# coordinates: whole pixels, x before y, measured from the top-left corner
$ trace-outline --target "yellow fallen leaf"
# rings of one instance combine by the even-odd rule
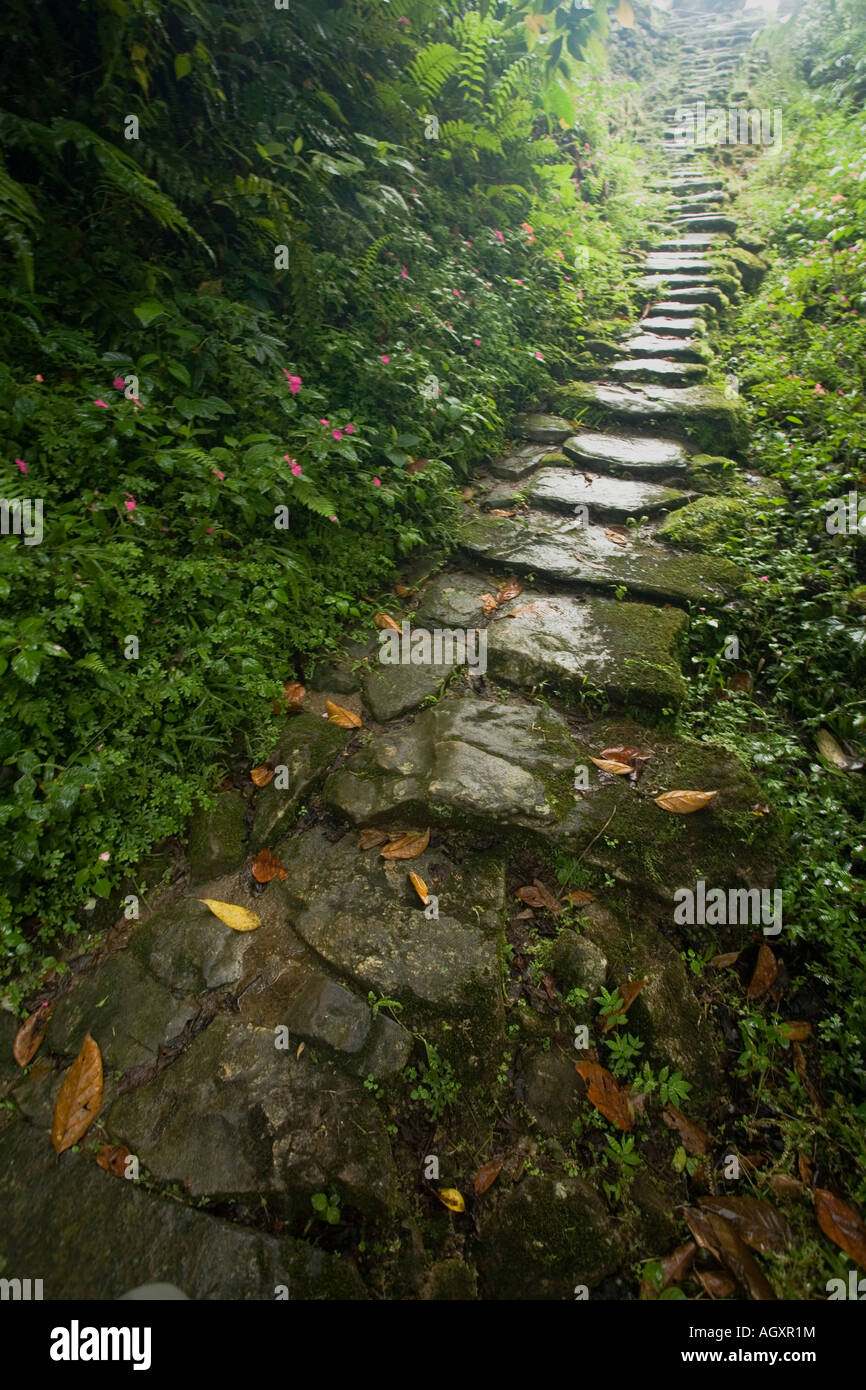
[[[423,903],[427,905],[429,901],[429,895],[426,883],[421,877],[413,872],[409,872],[409,878],[418,895]]]
[[[253,912],[241,906],[208,899],[199,899],[209,908],[211,912],[225,924],[234,930],[243,932],[250,931],[261,925],[261,919]]]
[[[395,620],[388,614],[383,612],[379,612],[374,615],[374,622],[377,627],[384,630],[392,630],[399,633],[402,630]]]
[[[633,769],[630,764],[610,759],[599,759],[591,756],[590,760],[603,771],[617,775],[631,773]]]
[[[454,1212],[461,1213],[465,1211],[465,1202],[460,1192],[456,1189],[443,1189],[436,1192],[436,1195],[443,1204],[450,1210]]]
[[[717,791],[672,790],[661,795],[655,799],[655,803],[662,809],[681,814],[690,814],[706,806],[718,795]]]
[[[360,717],[352,712],[326,699],[326,710],[329,720],[339,727],[344,728],[362,728],[362,721]]]

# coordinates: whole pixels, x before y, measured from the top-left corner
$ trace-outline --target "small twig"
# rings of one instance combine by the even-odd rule
[[[577,863],[579,863],[598,838],[602,835],[609,825],[614,817],[618,808],[615,807],[609,818],[589,843],[578,857]]]

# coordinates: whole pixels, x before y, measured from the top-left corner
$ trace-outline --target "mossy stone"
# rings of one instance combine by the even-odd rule
[[[477,1297],[477,1276],[476,1271],[459,1259],[451,1258],[436,1262],[432,1267],[422,1296],[425,1300],[442,1301],[475,1301]]]
[[[245,852],[245,821],[246,803],[240,792],[233,789],[220,792],[212,809],[198,811],[189,827],[188,855],[191,881],[204,882],[231,872],[241,865]]]

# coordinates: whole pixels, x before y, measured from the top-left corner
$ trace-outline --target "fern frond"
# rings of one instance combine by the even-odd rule
[[[460,53],[451,44],[435,43],[420,51],[407,69],[408,75],[430,99],[435,98],[448,79],[457,69],[460,63]]]

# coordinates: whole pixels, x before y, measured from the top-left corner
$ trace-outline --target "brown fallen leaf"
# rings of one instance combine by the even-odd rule
[[[51,1008],[46,1003],[33,1011],[17,1031],[13,1044],[13,1058],[20,1067],[27,1066],[36,1054],[44,1038],[46,1026],[51,1014]]]
[[[498,605],[519,596],[523,591],[524,586],[522,581],[516,577],[511,579],[499,589],[496,596]]]
[[[557,915],[563,910],[562,905],[546,888],[541,882],[536,880],[531,886],[527,885],[516,891],[516,896],[530,907],[547,910]]]
[[[479,601],[481,602],[484,614],[489,614],[496,610],[498,605],[496,597],[490,593],[485,593],[478,596]]]
[[[606,1015],[601,1032],[606,1032],[615,1027],[619,1026],[625,1019],[628,1009],[647,983],[649,979],[645,978],[638,981],[629,981],[625,985],[617,987],[622,1001],[622,1007],[617,1013]]]
[[[257,882],[266,883],[276,878],[285,881],[287,877],[287,873],[281,864],[279,858],[269,849],[263,849],[256,856],[251,867],[252,876]]]
[[[575,1062],[575,1067],[587,1086],[588,1099],[602,1115],[622,1131],[629,1131],[633,1126],[634,1120],[629,1104],[629,1093],[608,1070],[599,1064],[591,1061]]]
[[[695,1271],[695,1276],[712,1300],[727,1298],[735,1292],[737,1287],[736,1281],[728,1274],[721,1270],[706,1270],[702,1271]]]
[[[521,605],[502,616],[506,618],[513,618],[522,613],[530,613],[536,616],[544,612],[550,612],[561,614],[563,610],[557,605],[547,600],[534,600],[534,601]]]
[[[400,632],[401,630],[400,625],[388,614],[383,612],[375,613],[373,620],[378,629]]]
[[[287,682],[284,687],[284,702],[290,707],[299,709],[306,696],[306,688],[299,682]]]
[[[758,998],[764,995],[773,985],[778,975],[778,963],[774,954],[770,947],[763,942],[760,946],[754,972],[747,991],[747,998]]]
[[[662,1119],[666,1126],[678,1133],[684,1147],[689,1154],[695,1156],[702,1156],[708,1154],[710,1147],[710,1137],[706,1131],[688,1118],[677,1106],[670,1102],[662,1110]]]
[[[655,799],[655,803],[664,810],[680,814],[690,814],[703,808],[718,796],[718,791],[672,790],[661,795]]]
[[[466,486],[461,489],[460,495],[463,501],[471,501],[474,496],[474,490],[471,486]]]
[[[798,1152],[797,1159],[797,1163],[799,1176],[803,1184],[808,1187],[812,1186],[813,1177],[812,1166],[808,1158],[802,1152]]]
[[[817,1219],[822,1231],[853,1260],[866,1270],[866,1227],[858,1214],[842,1200],[826,1189],[814,1189],[813,1194]]]
[[[403,598],[409,597],[416,591],[414,586],[410,586],[403,584],[394,584],[394,592],[396,596]]]
[[[386,832],[373,828],[360,830],[358,843],[361,850],[364,850],[387,843],[390,838]]]
[[[516,509],[507,509],[493,508],[489,510],[489,515],[491,516],[508,519],[513,517],[516,513]]]
[[[391,860],[397,859],[402,860],[415,858],[421,855],[428,846],[430,838],[430,829],[423,832],[407,832],[393,839],[380,850],[381,857]]]
[[[362,728],[362,721],[359,716],[331,701],[326,700],[326,711],[329,721],[342,728]]]
[[[266,765],[262,765],[251,770],[250,775],[251,779],[257,787],[262,788],[268,785],[273,779],[275,775],[274,770]]]
[[[607,538],[621,546],[628,544],[628,536],[610,527],[606,529],[604,533]]]
[[[760,1301],[775,1300],[776,1296],[766,1277],[752,1254],[733,1226],[715,1213],[688,1206],[684,1213],[686,1221],[698,1245],[710,1251],[730,1272],[740,1285],[748,1291],[753,1299]]]
[[[630,764],[638,757],[647,758],[651,756],[651,750],[642,749],[629,745],[612,745],[601,750],[600,757]]]
[[[789,1021],[779,1024],[779,1031],[792,1041],[801,1042],[811,1036],[812,1030],[811,1024],[805,1021]]]
[[[672,1284],[679,1284],[688,1272],[698,1247],[693,1240],[680,1245],[658,1261],[661,1267],[663,1276],[661,1288],[665,1288]],[[657,1292],[642,1278],[640,1288],[642,1298],[652,1300],[657,1297]]]
[[[590,761],[598,767],[601,771],[616,775],[621,775],[630,773],[632,769],[629,763],[609,759],[590,757]]]
[[[305,1043],[303,1040],[299,1045],[296,1052],[296,1060],[299,1060],[301,1056],[305,1049]]]
[[[421,877],[413,872],[410,872],[408,876],[416,892],[425,906],[429,903],[429,895],[426,883]]]
[[[572,906],[582,906],[596,900],[597,895],[589,890],[573,890],[563,896],[563,901]]]
[[[124,1178],[126,1174],[126,1160],[132,1156],[130,1150],[121,1145],[104,1145],[97,1151],[96,1160],[98,1166],[115,1177]]]
[[[744,1242],[759,1253],[772,1252],[781,1255],[791,1246],[793,1233],[787,1219],[767,1202],[755,1197],[719,1196],[699,1197],[699,1206],[720,1216],[733,1225]]]
[[[406,472],[410,474],[417,474],[423,472],[426,468],[429,462],[429,458],[421,458],[423,459],[411,460],[406,467]]]
[[[768,1176],[767,1183],[774,1195],[781,1200],[791,1200],[803,1194],[806,1190],[802,1182],[788,1175],[782,1174]]]
[[[493,1159],[481,1166],[475,1177],[473,1187],[476,1196],[483,1195],[497,1179],[503,1167],[503,1159]]]
[[[66,1073],[55,1106],[51,1135],[52,1144],[58,1155],[78,1142],[96,1118],[101,1107],[103,1088],[103,1073],[101,1053],[98,1045],[88,1032],[75,1060]]]
[[[736,692],[747,692],[751,690],[752,682],[751,676],[746,672],[736,672],[730,678],[727,683],[729,689]]]
[[[816,743],[819,754],[832,765],[841,771],[850,772],[862,770],[864,765],[862,758],[849,756],[828,730],[820,728],[816,735]]]
[[[709,967],[717,969],[729,967],[735,964],[741,953],[740,951],[734,951],[714,956],[708,963]]]
[[[817,1081],[813,1075],[813,1071],[799,1042],[793,1040],[791,1047],[795,1070],[810,1100],[818,1112],[823,1114],[826,1107]]]

